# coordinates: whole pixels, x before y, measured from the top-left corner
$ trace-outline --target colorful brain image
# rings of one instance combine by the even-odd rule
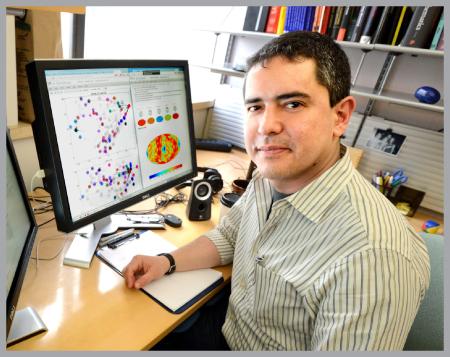
[[[169,162],[174,159],[177,155],[179,151],[180,147],[180,140],[176,135],[172,134],[163,134],[154,138],[149,144],[147,148],[147,156],[150,162],[158,164],[165,164]]]

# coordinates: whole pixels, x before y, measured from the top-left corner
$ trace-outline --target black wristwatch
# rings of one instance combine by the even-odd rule
[[[170,265],[169,269],[165,274],[165,275],[169,275],[176,271],[176,266],[175,261],[172,255],[168,253],[160,253],[162,254],[158,254],[158,256],[162,256],[166,257],[169,261]]]

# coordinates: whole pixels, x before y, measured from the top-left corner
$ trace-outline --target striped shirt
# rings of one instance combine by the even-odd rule
[[[402,350],[420,303],[429,284],[429,257],[422,239],[393,205],[363,177],[353,167],[347,150],[343,147],[344,155],[327,171],[303,189],[273,203],[269,217],[267,215],[272,199],[273,188],[257,171],[245,193],[214,230],[205,234],[217,247],[223,265],[233,261],[232,287],[226,319],[222,331],[232,350]]]

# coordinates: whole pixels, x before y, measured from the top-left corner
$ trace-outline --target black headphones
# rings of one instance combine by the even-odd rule
[[[223,189],[223,180],[221,175],[217,169],[205,167],[198,167],[198,171],[200,172],[204,172],[203,179],[204,180],[208,182],[211,186],[213,194],[215,194],[219,192],[219,191]],[[192,180],[189,180],[174,187],[178,190],[182,189],[183,188],[192,184]]]
[[[203,179],[210,183],[214,194],[218,192],[223,189],[223,180],[221,175],[217,169],[205,167],[198,167],[198,171],[200,172],[204,172]]]

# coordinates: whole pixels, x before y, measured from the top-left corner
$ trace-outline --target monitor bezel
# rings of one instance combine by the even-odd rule
[[[7,130],[6,136],[7,146],[7,151],[12,164],[21,195],[21,198],[25,206],[30,223],[30,228],[27,234],[27,237],[21,253],[15,273],[9,290],[7,295],[6,314],[6,322],[7,326],[6,333],[7,337],[12,324],[16,310],[17,310],[16,306],[19,298],[23,282],[28,266],[38,228],[28,197],[25,184],[21,172],[10,135]]]
[[[197,170],[194,123],[191,95],[188,62],[184,60],[96,60],[72,59],[70,60],[36,60],[31,62],[26,66],[36,119],[32,124],[40,166],[45,171],[44,186],[49,192],[52,198],[57,226],[60,231],[70,232],[102,219],[141,201],[160,193],[197,176]],[[152,67],[179,67],[183,69],[185,77],[186,103],[191,152],[192,170],[183,176],[134,196],[78,220],[73,220],[69,204],[57,139],[45,74],[45,70],[59,70],[105,68],[150,68]],[[43,129],[47,138],[36,138],[41,134]],[[46,141],[49,147],[40,149],[39,145],[45,145]],[[47,155],[51,155],[50,161]]]

